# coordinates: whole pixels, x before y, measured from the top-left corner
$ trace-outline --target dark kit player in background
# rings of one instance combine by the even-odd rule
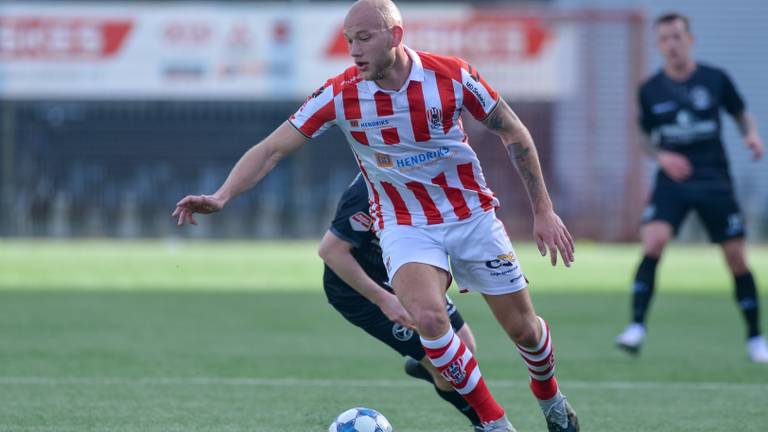
[[[654,24],[657,46],[664,59],[663,69],[646,81],[639,90],[640,124],[648,139],[648,151],[660,165],[651,199],[644,213],[641,234],[644,256],[637,271],[633,287],[632,321],[616,339],[619,348],[638,354],[646,335],[645,321],[654,290],[656,266],[668,241],[675,235],[681,223],[690,210],[695,210],[704,224],[712,242],[720,245],[735,282],[735,297],[747,325],[747,349],[749,357],[753,362],[768,363],[768,348],[760,330],[759,315],[759,299],[754,279],[746,261],[744,220],[735,196],[727,158],[721,138],[720,110],[724,109],[734,118],[755,161],[762,157],[764,148],[756,126],[733,82],[723,70],[696,62],[690,52],[693,42],[688,18],[675,12],[658,17]]]

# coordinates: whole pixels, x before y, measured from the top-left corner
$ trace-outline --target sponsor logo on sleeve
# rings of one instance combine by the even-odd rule
[[[360,211],[349,217],[349,222],[351,226],[354,231],[365,232],[369,231],[373,223],[373,219],[369,215],[364,212]]]

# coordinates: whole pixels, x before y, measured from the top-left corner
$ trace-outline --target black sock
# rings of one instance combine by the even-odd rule
[[[645,255],[643,258],[637,270],[633,287],[632,310],[632,321],[639,324],[644,324],[650,303],[654,294],[655,276],[657,264],[659,259]]]
[[[464,398],[456,391],[444,391],[435,387],[437,394],[444,400],[451,404],[460,412],[469,419],[472,425],[476,426],[481,424],[480,418],[474,410]]]
[[[735,281],[735,295],[737,303],[741,311],[747,326],[748,338],[756,336],[760,334],[759,315],[759,301],[755,281],[750,271],[746,273],[734,277]]]

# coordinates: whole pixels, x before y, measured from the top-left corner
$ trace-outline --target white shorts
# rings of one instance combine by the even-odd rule
[[[455,223],[416,227],[403,225],[387,227],[379,233],[384,261],[391,281],[400,267],[407,263],[421,263],[431,265],[451,272],[461,291],[474,291],[491,295],[499,295],[515,292],[525,288],[527,283],[502,222],[496,218],[495,212],[489,211],[468,220]]]

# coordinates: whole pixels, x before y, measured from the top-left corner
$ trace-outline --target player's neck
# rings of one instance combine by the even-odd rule
[[[689,59],[685,62],[680,64],[675,65],[671,64],[666,64],[664,68],[665,74],[670,78],[675,81],[686,81],[692,76],[695,71],[697,67],[696,63],[693,59]]]
[[[399,90],[402,88],[410,74],[413,61],[412,60],[402,47],[397,50],[394,63],[383,78],[375,81],[375,82],[381,89],[388,90]]]

